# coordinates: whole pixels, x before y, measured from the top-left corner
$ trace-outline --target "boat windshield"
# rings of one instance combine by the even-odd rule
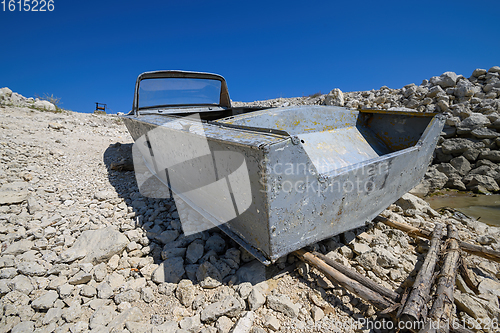
[[[220,101],[221,81],[213,79],[183,78],[152,78],[141,80],[139,88],[139,108],[152,108],[161,106],[180,105],[219,105]]]

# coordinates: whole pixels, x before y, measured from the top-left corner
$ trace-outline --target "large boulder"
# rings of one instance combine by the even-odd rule
[[[494,139],[500,136],[500,134],[494,130],[489,129],[482,127],[481,127],[473,130],[472,130],[471,134],[475,137],[479,139]]]
[[[266,266],[257,260],[254,260],[240,267],[235,274],[238,279],[239,283],[249,282],[255,285],[263,281],[266,281]]]
[[[491,162],[500,163],[500,151],[498,150],[483,150],[480,155],[479,158],[480,159],[485,159],[491,161]]]
[[[455,174],[448,177],[448,179],[447,184],[446,182],[445,187],[453,189],[456,189],[464,191],[467,189],[465,185],[462,180],[462,176],[458,174]]]
[[[398,258],[390,251],[382,247],[378,246],[373,249],[373,253],[377,254],[377,265],[378,265],[384,268],[396,268],[399,264],[400,262]]]
[[[182,278],[185,273],[184,265],[184,261],[182,257],[174,257],[163,261],[153,273],[151,278],[153,282],[158,283],[162,283],[166,282],[171,283],[178,283]]]
[[[458,174],[458,172],[451,163],[442,163],[436,166],[437,170],[443,173],[448,177],[449,177],[455,174]]]
[[[479,290],[481,294],[485,294],[486,295],[491,294],[497,296],[495,297],[500,297],[500,283],[489,278],[484,278],[480,283],[478,287]]]
[[[344,98],[343,94],[341,90],[337,88],[335,88],[326,96],[323,102],[324,106],[325,105],[344,106]]]
[[[500,66],[495,66],[491,67],[488,71],[488,72],[493,73],[499,73],[500,75]]]
[[[71,248],[63,252],[60,256],[62,261],[67,263],[79,259],[83,259],[83,262],[89,262],[95,264],[108,260],[114,255],[122,252],[128,244],[128,238],[123,234],[110,227],[101,229],[84,231]]]
[[[0,89],[0,101],[8,101],[10,98],[12,94],[12,90],[11,90],[7,87],[5,87]]]
[[[471,139],[461,138],[452,138],[445,140],[442,144],[442,152],[445,154],[461,154],[471,149],[475,149],[484,148],[486,144]]]
[[[453,158],[450,162],[451,165],[457,170],[460,175],[465,176],[471,169],[471,165],[469,161],[464,157],[462,156],[458,156],[460,157]]]
[[[485,165],[481,165],[476,168],[472,169],[469,174],[469,176],[471,176],[475,174],[491,176],[491,173],[494,172],[491,166],[492,165],[483,164]],[[487,161],[489,162],[491,161],[485,160],[483,161]],[[477,164],[479,164],[478,162]]]
[[[433,191],[441,189],[445,186],[448,181],[448,177],[443,173],[436,169],[438,168],[434,167],[430,167],[426,173],[422,182],[410,191],[413,194],[422,195],[426,195]]]
[[[18,255],[26,252],[32,249],[32,248],[34,244],[32,241],[26,240],[20,240],[14,242],[10,245],[3,251],[2,255]]]
[[[475,192],[481,193],[496,192],[500,191],[500,188],[496,181],[491,177],[484,175],[474,174],[471,178],[471,179],[467,184],[467,189],[471,190]]]
[[[13,92],[11,96],[10,97],[10,103],[17,106],[22,106],[26,103],[28,99],[25,97],[17,93]]]
[[[245,301],[237,297],[232,296],[228,296],[221,301],[210,304],[201,311],[201,322],[211,322],[217,320],[220,316],[234,317],[241,313],[246,307]]]
[[[42,100],[38,100],[32,105],[36,108],[37,108],[50,111],[56,111],[56,106],[50,102],[48,101]]]
[[[482,75],[486,74],[488,72],[484,69],[478,69],[480,68],[473,70],[472,76],[477,78],[481,76]]]
[[[59,296],[57,292],[53,290],[50,290],[41,296],[37,298],[33,301],[31,305],[33,309],[38,310],[47,310],[51,308],[53,304],[58,298]]]
[[[234,327],[231,332],[234,333],[248,333],[251,331],[255,318],[255,314],[253,311],[249,311],[242,315]]]
[[[396,201],[396,204],[402,208],[404,210],[413,209],[419,211],[425,211],[429,208],[429,204],[425,201],[409,193],[405,193],[401,198]]]
[[[445,162],[449,162],[453,159],[453,155],[452,155],[448,153],[447,154],[443,153],[442,147],[437,147],[434,152],[435,156],[435,160],[440,163]]]
[[[491,123],[487,116],[484,115],[480,113],[472,113],[470,116],[465,119],[460,123],[459,127],[464,128],[475,128],[481,126],[486,126],[490,124]]]
[[[17,333],[34,332],[35,330],[35,323],[32,321],[22,321],[13,327],[12,330],[9,331],[12,333]]]
[[[470,97],[477,93],[481,91],[480,87],[476,86],[468,80],[463,80],[459,81],[456,88],[454,92],[455,96],[460,97],[458,98],[465,97]]]
[[[438,95],[444,95],[445,93],[443,89],[438,85],[437,86],[431,87],[428,92],[426,96],[432,98],[436,97]]]
[[[430,81],[433,85],[438,85],[443,88],[454,87],[456,84],[458,77],[457,73],[451,72],[446,72],[442,74],[439,77],[437,76],[431,78]]]
[[[29,183],[25,182],[15,182],[11,183],[7,183],[0,187],[0,205],[7,204],[13,204],[20,203],[28,198],[29,193],[28,188]]]
[[[281,295],[271,295],[267,297],[267,303],[268,307],[274,310],[282,313],[292,318],[297,318],[299,311],[299,305],[295,304],[285,295]]]
[[[424,177],[424,179],[429,181],[431,186],[432,191],[433,190],[437,190],[443,188],[445,184],[448,180],[448,177],[443,173],[434,168],[430,168],[426,173]]]
[[[178,299],[183,305],[187,307],[191,307],[195,297],[195,289],[193,285],[192,281],[185,279],[186,280],[181,280],[178,284],[176,291],[176,295]]]
[[[201,287],[209,289],[218,287],[221,283],[222,279],[222,276],[220,272],[213,264],[208,261],[206,261],[198,267],[196,273],[196,277]]]
[[[484,318],[488,318],[488,314],[487,312],[478,300],[479,299],[467,294],[463,293],[463,294],[458,291],[455,291],[454,296],[456,306],[458,311],[462,311],[466,313],[470,316],[476,319]]]

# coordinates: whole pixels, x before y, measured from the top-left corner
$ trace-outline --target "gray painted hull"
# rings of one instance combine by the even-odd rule
[[[138,144],[139,150],[152,173],[188,205],[219,228],[264,263],[268,264],[295,250],[365,224],[421,181],[429,163],[446,118],[442,115],[408,112],[361,110],[322,106],[295,107],[268,109],[198,124],[183,124],[184,128],[176,128],[173,124],[180,118],[166,115],[128,115],[123,118],[136,143],[146,140],[147,144]],[[183,143],[182,154],[198,149],[199,145],[193,144],[198,137],[206,142],[212,156],[228,156],[223,163],[201,157],[188,160],[180,166],[163,169],[161,160],[169,160],[172,147]],[[225,177],[229,186],[229,195],[217,195],[201,191],[202,195],[192,196],[193,190]],[[244,169],[249,181],[231,183],[230,173]],[[181,181],[172,182],[174,174]],[[172,133],[175,133],[176,142],[172,142]],[[239,202],[249,203],[243,207]]]

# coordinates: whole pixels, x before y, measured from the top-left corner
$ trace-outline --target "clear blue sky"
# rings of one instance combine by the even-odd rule
[[[48,93],[61,98],[63,108],[84,112],[92,112],[95,102],[107,103],[113,112],[128,112],[131,108],[135,79],[141,72],[162,69],[176,69],[215,72],[226,77],[232,101],[247,101],[308,95],[320,91],[324,93],[336,88],[346,91],[377,89],[384,85],[395,88],[450,71],[469,76],[475,68],[489,68],[500,63],[500,1],[440,1],[257,1],[135,1],[55,0],[53,12],[0,12],[0,87],[6,86],[27,97]]]

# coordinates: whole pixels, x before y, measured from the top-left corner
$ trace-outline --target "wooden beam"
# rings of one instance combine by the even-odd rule
[[[417,238],[417,237],[429,239],[431,238],[431,232],[423,229],[411,226],[407,224],[394,221],[381,216],[377,216],[374,220],[378,222],[381,222],[389,226],[403,231],[407,233],[411,236]],[[466,252],[500,263],[500,252],[480,246],[472,244],[462,241],[458,240],[458,242],[460,249]]]
[[[432,332],[441,333],[449,333],[449,326],[452,321],[452,314],[454,299],[454,291],[460,253],[458,242],[457,240],[458,234],[456,227],[451,224],[447,226],[447,231],[448,235],[446,252],[442,267],[437,281],[436,296],[428,316],[426,326],[424,329],[420,330],[420,333],[428,333]]]
[[[417,322],[422,316],[422,312],[425,312],[425,307],[429,297],[434,271],[439,254],[443,228],[443,224],[437,223],[433,232],[429,250],[422,266],[416,278],[401,315],[401,320],[405,322]]]
[[[313,254],[331,266],[338,271],[350,278],[377,292],[381,295],[395,302],[397,302],[399,298],[399,294],[374,282],[374,281],[367,277],[357,272],[352,269],[337,262],[318,252],[313,252]]]
[[[294,255],[305,262],[313,266],[319,270],[335,283],[343,287],[350,292],[369,302],[377,308],[383,310],[389,307],[393,306],[394,302],[385,298],[378,293],[368,288],[362,284],[348,277],[329,265],[319,258],[311,253],[301,249],[294,252]]]

